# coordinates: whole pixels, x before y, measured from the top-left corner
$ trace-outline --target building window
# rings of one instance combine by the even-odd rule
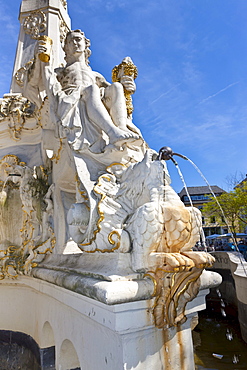
[[[204,201],[209,199],[209,196],[205,195],[191,195],[190,197],[192,201]],[[184,197],[184,201],[188,202],[189,200],[189,198],[186,194]]]
[[[215,216],[211,216],[210,219],[210,223],[215,223],[216,221],[216,220]]]

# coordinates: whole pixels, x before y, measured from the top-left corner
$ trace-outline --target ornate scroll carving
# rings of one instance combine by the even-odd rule
[[[46,29],[46,17],[45,13],[39,10],[38,10],[31,12],[31,13],[27,18],[26,16],[23,26],[25,33],[30,35],[30,37],[34,39],[38,39],[42,32],[43,33]]]
[[[35,108],[34,104],[29,101],[20,94],[5,96],[0,106],[0,121],[8,119],[8,124],[11,135],[14,140],[21,140],[21,133],[24,126],[27,118],[30,118],[34,116]]]

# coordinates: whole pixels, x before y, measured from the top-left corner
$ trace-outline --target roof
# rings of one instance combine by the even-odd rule
[[[191,195],[200,195],[211,194],[211,192],[208,186],[197,186],[193,187],[187,187],[188,193]],[[218,194],[225,193],[225,191],[219,187],[215,185],[211,186],[210,186],[212,190],[215,194]],[[184,187],[180,192],[179,195],[181,199],[184,195],[188,195]]]
[[[247,173],[246,176],[239,184],[238,184],[233,188],[238,188],[244,185],[247,181]]]

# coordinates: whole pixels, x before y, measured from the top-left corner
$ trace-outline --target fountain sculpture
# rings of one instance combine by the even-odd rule
[[[22,0],[20,13],[21,29],[11,90],[11,94],[5,94],[0,105],[1,143],[0,178],[2,182],[0,197],[0,272],[2,287],[15,284],[47,284],[56,290],[55,295],[65,289],[67,294],[83,297],[94,307],[113,305],[128,308],[130,304],[138,306],[142,302],[146,302],[142,309],[143,328],[152,328],[143,346],[143,353],[128,350],[122,345],[124,353],[113,353],[111,358],[102,363],[100,358],[105,349],[100,350],[95,360],[90,345],[86,355],[77,355],[70,363],[60,355],[55,343],[45,343],[31,330],[27,334],[32,335],[42,348],[56,346],[56,369],[69,369],[73,366],[88,369],[104,368],[111,369],[193,369],[193,354],[190,330],[190,320],[196,313],[187,304],[195,301],[199,291],[217,283],[218,276],[203,270],[213,264],[214,259],[209,253],[192,251],[193,247],[200,238],[202,228],[201,213],[194,207],[186,208],[171,186],[171,181],[167,168],[164,150],[159,153],[149,148],[140,131],[132,121],[132,95],[136,89],[137,68],[128,56],[112,72],[113,82],[109,83],[101,74],[92,70],[88,63],[90,42],[81,30],[71,31],[66,2],[58,0],[31,1]],[[133,322],[128,329],[133,333],[132,343],[140,341],[140,329],[135,336]],[[81,320],[66,317],[73,328]],[[113,328],[111,344],[119,329]],[[89,359],[90,365],[84,367],[85,356]],[[64,49],[65,66],[58,67],[63,60]],[[2,329],[19,330],[15,326]],[[70,340],[76,348],[72,335]]]

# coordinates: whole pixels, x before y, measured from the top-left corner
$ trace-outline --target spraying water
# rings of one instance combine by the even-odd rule
[[[190,159],[184,155],[178,153],[174,153],[170,147],[165,146],[160,149],[158,159],[171,160],[175,165],[178,171],[178,173],[181,179],[185,189],[187,195],[191,205],[193,208],[193,204],[190,196],[185,182],[184,177],[178,165],[178,164],[173,157],[175,155],[184,159],[190,162],[192,165],[200,175],[207,185],[221,212],[223,219],[227,226],[233,241],[233,243],[237,251],[241,254],[237,244],[236,238],[235,238],[230,226],[226,218],[223,210],[210,184],[206,178],[196,164]],[[243,262],[244,259],[239,257],[240,261],[241,264],[246,275],[247,277],[247,272],[245,266]],[[205,237],[203,232],[202,243],[205,249],[207,249],[205,241]]]
[[[176,161],[174,160],[173,155],[176,155],[190,162],[206,183],[222,214],[224,220],[229,229],[237,251],[240,253],[239,249],[237,245],[237,242],[226,219],[224,212],[220,204],[209,183],[203,174],[200,170],[195,164],[194,162],[185,156],[177,153],[173,153],[170,147],[164,147],[160,149],[160,150],[158,159],[162,159],[167,160],[171,159],[173,163],[174,163],[176,167],[183,184],[191,206],[193,207],[192,199],[191,198],[187,186],[185,182],[184,177]],[[220,308],[221,316],[226,320],[225,303],[222,298],[221,293],[218,288],[216,291],[220,301]],[[228,327],[225,334],[227,341],[233,342],[233,336],[232,329],[231,331]],[[234,353],[232,359],[231,357],[231,362],[234,366],[240,362],[240,358],[238,354]],[[239,258],[246,275],[247,277],[247,273],[242,258]],[[213,353],[212,355],[218,359],[222,360],[223,355],[218,355]],[[200,367],[201,369],[205,369],[205,367]],[[205,242],[205,237],[204,240]]]

